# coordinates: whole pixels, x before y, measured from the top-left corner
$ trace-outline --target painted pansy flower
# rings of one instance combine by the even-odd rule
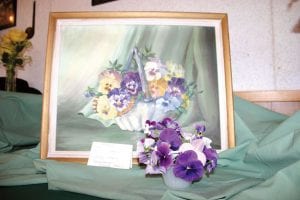
[[[158,79],[160,80],[151,81],[147,84],[149,84],[149,88],[151,95],[153,98],[157,98],[162,96],[164,95],[166,90],[168,86],[168,82],[164,79]]]
[[[167,91],[171,96],[175,96],[180,97],[186,92],[185,83],[185,79],[181,78],[172,77],[170,81],[168,82],[168,86]]]
[[[117,115],[117,111],[115,107],[111,106],[107,97],[108,96],[101,96],[95,99],[97,105],[96,107],[96,111],[99,115],[100,118],[106,120],[114,119]]]
[[[184,67],[183,69],[182,65],[177,64],[172,62],[173,61],[167,61],[166,64],[168,72],[165,77],[168,81],[169,80],[173,77],[182,78],[184,78]]]
[[[112,90],[111,90],[107,96],[108,96],[109,101],[111,105],[115,107],[119,114],[123,112],[127,111],[128,108],[131,104],[131,98],[129,94],[125,91],[120,89],[121,88],[116,88]]]
[[[111,90],[115,88],[119,88],[120,86],[121,80],[122,78],[119,72],[111,70],[106,70],[100,74],[99,77],[100,81],[99,82],[98,92],[102,93],[103,94],[108,94]]]
[[[121,83],[121,88],[123,89],[131,95],[133,96],[137,96],[140,91],[142,91],[141,82],[138,72],[128,72],[123,75],[123,79]]]
[[[171,96],[167,94],[166,95],[162,97],[157,99],[156,102],[156,104],[160,110],[161,110],[165,113],[169,111],[176,110],[181,104],[182,99],[181,101],[181,99],[174,96]]]
[[[166,66],[158,59],[153,59],[153,60],[146,63],[144,68],[146,75],[146,77],[147,81],[151,81],[158,80],[162,78],[166,72]]]

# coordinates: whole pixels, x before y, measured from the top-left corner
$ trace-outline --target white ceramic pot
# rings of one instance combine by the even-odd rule
[[[173,167],[170,167],[162,177],[163,177],[163,182],[164,180],[165,185],[172,189],[180,190],[183,189],[187,188],[193,183],[184,180],[175,176],[173,172]]]

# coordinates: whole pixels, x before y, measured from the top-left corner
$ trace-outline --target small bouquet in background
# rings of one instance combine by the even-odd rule
[[[27,33],[21,30],[17,29],[12,29],[5,35],[1,37],[0,50],[1,62],[3,63],[5,67],[9,67],[13,68],[17,66],[22,67],[27,63],[31,61],[31,57],[26,55],[25,56],[25,51],[32,46],[32,45],[28,38],[27,37]]]
[[[139,164],[146,164],[146,174],[165,174],[168,170],[172,170],[173,174],[177,177],[191,183],[200,180],[205,173],[210,174],[217,167],[217,158],[218,156],[216,150],[210,146],[211,142],[209,138],[203,136],[205,129],[205,125],[196,125],[194,133],[186,133],[181,130],[181,128],[177,122],[169,118],[164,118],[163,120],[158,122],[154,121],[147,121],[145,131],[144,130],[146,136],[137,142],[137,149]]]
[[[12,29],[5,35],[1,37],[0,46],[0,58],[1,62],[6,69],[6,76],[5,87],[6,91],[16,91],[16,67],[22,67],[26,64],[30,62],[31,62],[31,57],[26,55],[25,56],[25,51],[32,46],[31,42],[29,41],[27,33],[21,30],[17,29]]]

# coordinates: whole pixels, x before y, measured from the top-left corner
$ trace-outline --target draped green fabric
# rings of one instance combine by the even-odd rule
[[[237,144],[235,148],[229,149],[219,154],[218,166],[213,174],[208,177],[203,177],[201,181],[194,183],[188,188],[184,190],[171,190],[165,186],[160,176],[149,176],[145,177],[144,170],[137,166],[129,170],[124,170],[108,168],[86,166],[81,164],[52,161],[39,159],[39,146],[32,149],[26,149],[0,154],[0,186],[12,186],[44,183],[48,183],[49,190],[60,190],[90,195],[106,199],[149,199],[178,200],[189,199],[198,200],[219,199],[242,200],[247,199],[298,200],[300,195],[298,187],[300,183],[300,111],[290,117],[272,112],[236,97],[234,101],[235,121],[235,129]],[[37,131],[22,136],[33,142],[32,138],[38,137]],[[5,116],[2,111],[0,115],[2,120],[10,118],[6,112]],[[6,191],[6,187],[0,187],[0,196]],[[23,95],[17,94],[15,99],[22,99]],[[16,142],[20,136],[15,136]],[[12,106],[6,103],[7,108]],[[7,141],[1,138],[1,142]],[[36,98],[41,99],[37,94]],[[0,130],[3,131],[3,125]]]
[[[0,90],[0,152],[5,152],[11,150],[20,146],[29,145],[34,145],[39,142],[41,125],[40,126],[41,116],[42,99],[40,95],[21,93],[13,93],[15,92],[7,93]]]

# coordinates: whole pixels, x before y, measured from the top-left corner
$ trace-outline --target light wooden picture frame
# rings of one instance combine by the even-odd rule
[[[42,122],[41,149],[41,158],[80,162],[86,162],[92,142],[96,141],[114,143],[130,144],[135,145],[138,139],[143,137],[144,122],[152,111],[159,108],[150,107],[148,102],[157,102],[159,95],[155,96],[153,91],[163,91],[153,89],[151,83],[148,79],[146,65],[150,63],[162,66],[169,73],[169,67],[180,73],[186,84],[192,88],[192,95],[185,101],[184,110],[174,114],[168,111],[165,117],[175,118],[182,125],[184,130],[188,131],[199,122],[204,123],[207,129],[206,136],[213,140],[213,147],[220,151],[235,146],[230,56],[227,14],[217,13],[146,12],[90,12],[64,13],[50,13],[45,75]],[[102,81],[109,76],[114,80],[121,75],[124,79],[125,70],[137,72],[142,86],[140,90],[142,94],[131,103],[130,109],[120,110],[103,115],[102,110],[105,105],[111,106],[111,101],[101,89]],[[123,70],[119,75],[110,72],[117,69]],[[155,82],[157,87],[171,82]],[[146,96],[151,97],[150,101],[146,101]],[[156,78],[163,74],[155,73]],[[137,157],[134,152],[133,158]]]

